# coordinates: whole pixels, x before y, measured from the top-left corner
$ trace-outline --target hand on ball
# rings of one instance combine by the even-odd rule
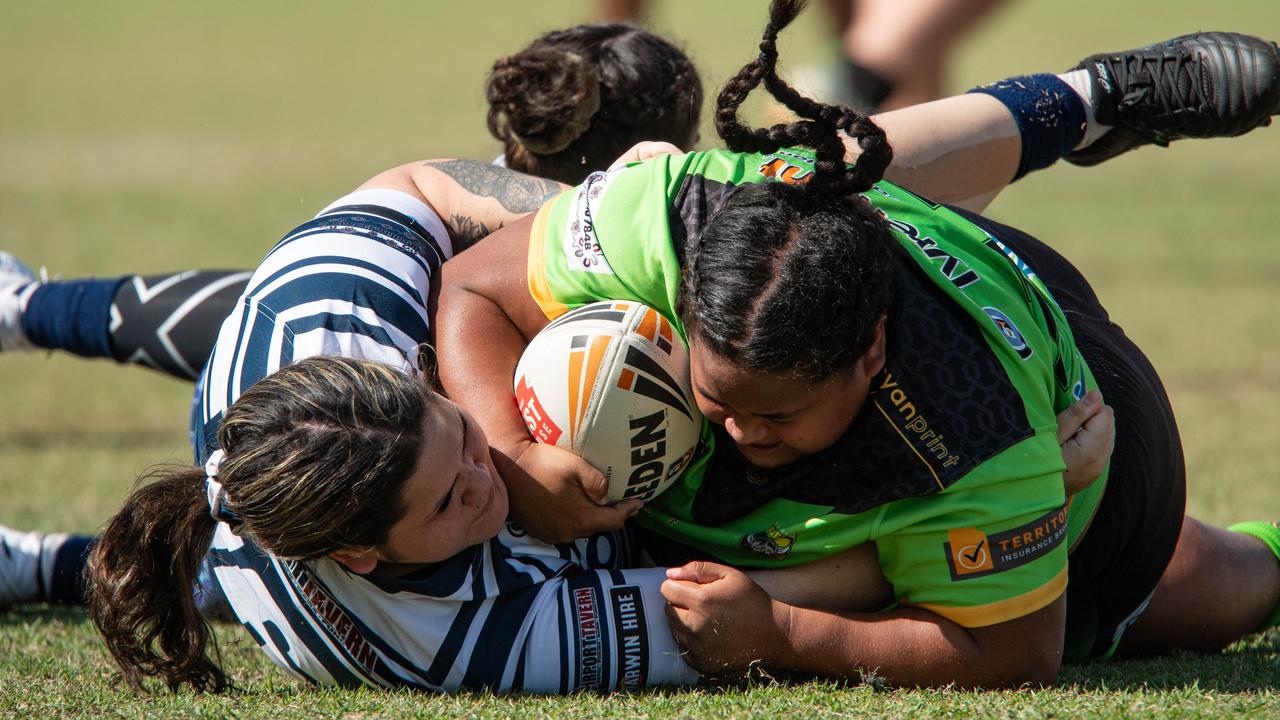
[[[553,445],[530,443],[517,459],[518,466],[529,477],[523,482],[509,482],[512,515],[533,536],[546,542],[555,543],[567,542],[594,534],[618,529],[643,506],[637,499],[609,505],[604,504],[606,486],[603,474],[577,455]]]

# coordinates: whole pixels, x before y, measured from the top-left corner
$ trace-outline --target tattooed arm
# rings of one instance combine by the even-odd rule
[[[537,209],[551,197],[567,187],[557,182],[533,177],[483,162],[459,159],[439,159],[405,165],[384,172],[364,184],[362,188],[383,188],[399,190],[424,199],[444,221],[453,241],[455,254],[468,248],[484,237],[524,215]]]

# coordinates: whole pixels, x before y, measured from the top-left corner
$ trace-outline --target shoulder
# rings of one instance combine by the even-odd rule
[[[420,200],[400,191],[366,188],[344,196],[322,210],[319,215],[291,230],[267,255],[254,272],[233,312],[224,320],[202,378],[198,414],[207,426],[249,386],[281,366],[310,356],[333,355],[373,360],[404,368],[412,367],[418,345],[430,340],[430,291],[449,252],[449,240],[438,217]]]

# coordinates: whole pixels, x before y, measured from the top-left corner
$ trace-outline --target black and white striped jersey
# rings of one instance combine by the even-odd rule
[[[604,534],[558,546],[541,543],[510,522],[498,536],[428,569],[396,578],[354,575],[333,560],[289,561],[273,558],[220,523],[205,568],[238,618],[277,665],[299,678],[320,685],[407,687],[443,692],[463,688],[559,693],[580,689],[629,689],[658,684],[689,684],[698,678],[680,656],[669,631],[659,588],[665,577],[663,569],[626,569],[635,557],[627,533]],[[235,311],[225,320],[195,396],[192,437],[201,460],[215,447],[216,429],[226,408],[251,384],[289,363],[314,355],[338,355],[375,360],[411,371],[419,344],[429,341],[428,293],[441,265],[451,254],[450,240],[439,218],[420,200],[393,190],[361,190],[342,198],[283,238],[256,269]]]

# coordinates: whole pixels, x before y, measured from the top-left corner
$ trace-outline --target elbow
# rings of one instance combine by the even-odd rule
[[[1038,687],[1050,685],[1055,682],[1060,672],[1062,664],[1062,654],[1059,647],[1052,652],[1036,653],[1037,657],[1030,660],[1019,677],[1015,678],[1019,687],[1026,686]]]
[[[1015,648],[1006,647],[988,649],[978,658],[969,658],[951,679],[954,684],[965,689],[982,690],[1017,689],[1029,687],[1043,687],[1054,683],[1061,669],[1063,648],[1061,642],[1046,642]]]
[[[1040,687],[1049,685],[1056,681],[1062,665],[1062,645],[1056,643],[1051,647],[1042,647],[1031,649],[1011,659],[982,686],[993,689],[1015,689],[1027,687]]]

